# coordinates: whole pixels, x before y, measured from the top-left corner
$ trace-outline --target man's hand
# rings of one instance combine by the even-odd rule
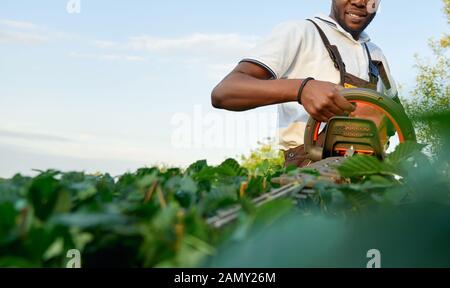
[[[313,80],[308,82],[303,91],[301,97],[302,103],[306,111],[316,120],[322,122],[328,122],[329,119],[335,116],[343,116],[346,112],[350,113],[355,111],[355,106],[340,95],[340,91],[344,88],[340,86],[329,82],[317,81]]]

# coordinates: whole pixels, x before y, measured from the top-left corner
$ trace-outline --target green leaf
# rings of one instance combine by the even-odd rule
[[[288,199],[282,199],[284,200],[279,200],[267,203],[260,207],[256,210],[255,219],[255,225],[269,225],[273,223],[283,216],[287,215],[292,210],[293,206],[292,201]]]
[[[374,157],[358,155],[356,156],[350,157],[341,164],[337,169],[342,176],[348,178],[366,176],[376,174],[394,174],[396,171],[396,169],[387,163],[382,162]]]
[[[70,212],[72,205],[71,197],[70,193],[66,190],[61,190],[58,194],[58,198],[56,204],[55,203],[54,213],[66,213]]]
[[[18,213],[15,208],[13,203],[9,202],[3,202],[5,203],[0,203],[0,244],[5,241],[4,237],[8,236],[11,231],[16,225],[16,220],[18,216]]]
[[[184,176],[179,183],[179,186],[177,192],[175,193],[175,197],[183,208],[190,208],[196,201],[196,193],[198,188],[196,182],[190,177],[188,176]]]
[[[62,238],[57,238],[47,250],[44,254],[43,253],[42,259],[46,261],[54,257],[60,256],[64,251],[63,252],[64,246],[64,242]]]
[[[415,152],[419,152],[420,151],[428,145],[426,145],[417,143],[412,141],[407,141],[409,142],[402,143],[397,146],[394,152],[393,152],[387,156],[386,160],[390,162],[390,164],[394,166],[407,159],[414,155]]]
[[[238,200],[238,196],[237,192],[238,186],[222,184],[219,184],[213,187],[211,191],[205,195],[199,204],[199,209],[201,214],[211,216],[215,210],[222,209],[229,207],[234,204],[236,204]]]
[[[256,175],[267,175],[270,169],[270,164],[269,160],[265,159],[256,167],[256,172],[255,170]]]
[[[67,188],[74,193],[78,200],[83,201],[88,199],[91,198],[97,194],[96,183],[93,181],[89,179],[85,179],[85,180],[78,182],[72,182],[66,185]]]
[[[253,198],[258,196],[268,191],[270,187],[269,183],[266,178],[267,177],[260,176],[256,177],[252,177],[248,184],[245,195],[250,197]]]
[[[289,199],[283,199],[266,203],[260,207],[254,209],[254,207],[249,207],[247,214],[245,213],[241,213],[240,221],[234,232],[233,236],[232,236],[234,240],[243,240],[247,238],[258,231],[262,230],[271,226],[283,217],[289,214],[292,210],[294,206]]]
[[[203,169],[208,167],[207,161],[205,160],[200,160],[192,164],[187,168],[186,173],[189,175],[198,173]]]
[[[41,267],[37,263],[29,261],[28,259],[20,257],[3,257],[1,258],[0,259],[0,268],[37,268]]]
[[[51,215],[56,204],[58,199],[58,194],[60,187],[59,182],[54,177],[57,173],[53,171],[47,172],[40,175],[33,180],[28,194],[30,200],[33,206],[36,215],[40,220],[45,220]]]
[[[227,176],[244,176],[248,175],[246,169],[241,167],[240,165],[236,160],[232,159],[227,159],[215,169],[216,173]]]

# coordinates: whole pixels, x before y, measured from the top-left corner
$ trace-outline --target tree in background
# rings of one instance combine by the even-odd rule
[[[284,154],[279,150],[275,139],[267,138],[266,140],[258,143],[259,147],[256,149],[251,151],[249,156],[241,155],[241,164],[244,168],[248,169],[251,174],[264,174],[268,172],[271,173],[280,169],[284,166]]]
[[[437,155],[442,145],[442,142],[436,126],[429,122],[425,122],[420,119],[420,115],[448,111],[450,104],[449,72],[450,66],[450,60],[448,56],[448,49],[450,45],[450,36],[446,32],[440,40],[431,39],[429,45],[433,53],[433,61],[427,61],[416,56],[417,60],[416,68],[418,72],[416,79],[416,85],[409,99],[402,99],[406,110],[415,125],[418,138],[419,141],[430,145],[429,149],[433,155]],[[450,0],[443,0],[444,6],[444,11],[449,25],[450,23]]]

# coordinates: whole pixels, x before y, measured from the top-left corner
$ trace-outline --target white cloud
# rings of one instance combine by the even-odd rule
[[[4,130],[0,129],[0,136],[3,137],[11,138],[16,139],[22,139],[34,141],[39,141],[64,142],[68,142],[72,141],[71,139],[64,137],[56,135],[40,133],[32,132],[15,131],[11,130]]]
[[[200,54],[204,53],[208,55],[226,56],[235,55],[240,55],[246,52],[250,49],[254,47],[259,38],[255,36],[245,36],[237,34],[208,34],[197,33],[187,36],[175,38],[163,38],[144,35],[144,36],[131,37],[126,45],[135,50],[162,53],[177,53]]]
[[[88,53],[70,52],[69,55],[70,57],[80,59],[90,59],[106,61],[120,61],[141,62],[146,62],[147,60],[146,58],[141,56],[135,55],[124,54],[110,53]]]
[[[80,53],[74,52],[70,54],[71,57],[80,58],[87,58],[103,60],[147,61],[145,57],[132,54],[132,52],[146,53],[149,57],[157,59],[171,59],[178,62],[181,57],[186,64],[202,64],[214,62],[215,65],[223,65],[217,63],[217,60],[229,62],[245,55],[254,47],[260,38],[256,36],[246,36],[233,33],[223,34],[214,34],[197,33],[185,36],[169,38],[151,36],[147,35],[130,37],[128,40],[120,42],[105,40],[96,40],[91,42],[91,46],[103,51],[100,53]],[[112,51],[112,53],[105,53],[105,51]],[[212,68],[217,70],[217,67]]]
[[[94,41],[93,44],[94,47],[102,49],[109,49],[116,48],[120,45],[119,44],[118,42],[110,41],[104,41],[98,40],[100,41]]]
[[[43,33],[42,29],[37,25],[33,23],[8,19],[0,19],[0,26],[4,26],[4,29],[0,30],[0,43],[18,43],[22,44],[31,45],[41,44],[48,41],[49,39],[46,33]]]
[[[66,141],[67,137],[65,135],[59,136],[52,136],[57,139],[47,139],[48,136],[42,139],[35,139],[36,135],[29,135],[29,133],[16,132],[16,134],[27,136],[25,137],[4,137],[0,138],[0,145],[5,145],[12,147],[23,148],[35,152],[58,156],[68,156],[80,158],[122,160],[138,161],[144,159],[156,159],[155,154],[147,147],[143,144],[129,139],[121,139],[117,137],[99,137],[95,136],[87,137],[83,135],[77,135],[74,133],[70,135],[71,139]],[[65,140],[58,140],[58,138],[63,139]]]
[[[32,45],[41,44],[48,41],[47,37],[38,33],[30,33],[6,31],[0,31],[0,42],[9,43],[18,43]]]
[[[4,20],[0,20],[0,24],[1,23],[6,26],[12,28],[26,30],[33,30],[37,28],[38,28],[38,26],[30,22],[19,21],[6,19],[2,19]]]
[[[128,61],[137,62],[145,62],[148,60],[144,57],[131,55],[123,55],[124,59]]]
[[[71,53],[71,56],[77,58],[87,58],[105,60],[146,61],[146,59],[151,59],[157,62],[183,64],[183,65],[204,71],[208,79],[213,81],[217,81],[223,78],[236,65],[237,61],[255,47],[260,38],[257,36],[249,36],[232,33],[222,34],[216,34],[194,33],[194,34],[178,37],[156,37],[147,35],[131,37],[127,40],[122,42],[99,40],[91,42],[93,46],[102,51],[97,54],[89,54]],[[138,53],[148,56],[134,56],[133,53]],[[104,53],[108,51],[112,53]]]
[[[151,57],[157,59],[172,59],[179,62],[180,58],[184,61],[190,60],[197,63],[203,62],[204,63],[211,62],[212,58],[216,59],[229,61],[241,57],[254,47],[260,38],[256,36],[249,36],[232,33],[224,34],[216,34],[194,33],[194,34],[178,37],[157,37],[146,35],[130,37],[128,40],[120,42],[104,40],[93,41],[91,45],[97,49],[115,51],[119,51],[123,53],[132,51],[137,52],[146,53]]]
[[[47,27],[39,25],[29,22],[20,21],[8,19],[0,19],[0,42],[7,43],[15,43],[29,45],[43,44],[52,40],[73,41],[80,40],[80,36],[72,34],[47,28]]]

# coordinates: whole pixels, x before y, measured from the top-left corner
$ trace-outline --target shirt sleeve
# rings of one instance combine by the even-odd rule
[[[248,56],[244,58],[241,62],[252,62],[268,70],[272,75],[274,79],[282,79],[296,58],[302,42],[302,27],[300,23],[292,22],[285,22],[275,27],[269,36],[267,37],[252,50]]]

